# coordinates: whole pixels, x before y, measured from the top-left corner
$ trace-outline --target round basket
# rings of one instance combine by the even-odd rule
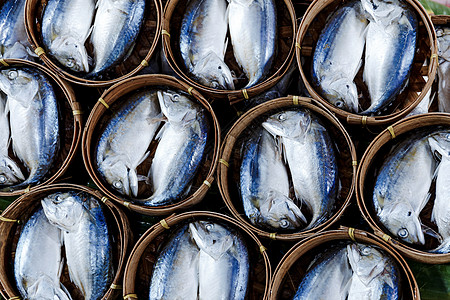
[[[388,244],[380,238],[364,231],[351,228],[342,228],[338,230],[327,231],[313,236],[298,243],[287,252],[281,260],[274,272],[270,287],[270,293],[268,299],[292,299],[310,264],[316,255],[338,242],[354,241],[355,242],[378,246],[386,253],[392,257],[397,264],[401,273],[402,288],[401,288],[403,299],[420,299],[419,288],[411,271],[404,259]]]
[[[149,289],[153,267],[161,247],[167,241],[171,234],[177,230],[181,225],[191,221],[204,220],[210,220],[214,222],[225,224],[241,233],[247,245],[249,254],[250,264],[249,286],[246,299],[253,300],[265,299],[267,296],[271,273],[271,268],[269,259],[265,248],[254,234],[244,227],[237,221],[225,215],[212,212],[191,212],[178,215],[174,215],[162,220],[147,230],[134,247],[128,259],[124,275],[124,299],[148,299]]]
[[[104,92],[92,111],[88,119],[83,133],[82,142],[83,146],[82,149],[83,159],[88,172],[95,183],[107,196],[130,209],[139,213],[150,215],[166,215],[193,206],[202,200],[214,180],[213,176],[217,163],[220,141],[220,128],[216,117],[210,105],[200,93],[174,78],[166,75],[142,75],[130,78],[114,85]],[[131,203],[129,199],[115,191],[111,186],[101,179],[101,176],[96,169],[95,156],[95,151],[98,140],[106,124],[110,119],[112,114],[126,99],[125,95],[134,92],[139,89],[152,87],[157,88],[168,88],[177,89],[192,95],[191,99],[197,101],[205,110],[208,117],[210,126],[209,141],[206,148],[207,153],[203,163],[198,171],[189,194],[181,201],[173,204],[154,207],[145,206],[137,203]],[[148,169],[151,165],[147,165],[143,167]]]
[[[443,113],[428,113],[428,114],[412,116],[398,122],[381,132],[371,143],[366,150],[362,158],[357,172],[356,183],[356,193],[358,206],[363,216],[372,228],[376,234],[389,241],[387,242],[405,256],[420,262],[436,264],[446,263],[450,262],[450,254],[439,254],[426,252],[427,249],[432,249],[437,246],[437,242],[433,239],[427,239],[424,247],[413,246],[405,243],[394,237],[391,238],[389,231],[379,222],[374,209],[372,201],[373,190],[376,180],[375,168],[380,167],[382,163],[389,153],[392,146],[396,144],[410,133],[413,133],[420,129],[433,128],[440,126],[450,129],[450,115]],[[432,197],[420,215],[422,223],[437,231],[436,225],[430,221],[432,208],[434,201],[434,197]]]
[[[136,74],[143,69],[148,66],[150,59],[154,53],[159,41],[161,28],[162,5],[160,0],[156,0],[146,1],[147,5],[144,20],[142,26],[131,54],[119,64],[114,67],[101,79],[95,80],[84,78],[77,74],[66,70],[56,60],[46,53],[41,32],[41,27],[42,19],[48,0],[33,0],[27,1],[25,9],[25,23],[28,37],[33,49],[43,62],[47,66],[63,78],[76,84],[93,87],[106,87]]]
[[[181,79],[194,87],[209,97],[214,98],[229,99],[231,105],[259,94],[275,85],[283,76],[287,71],[289,66],[293,60],[295,33],[297,28],[295,11],[291,0],[275,0],[277,11],[278,32],[277,53],[268,76],[263,81],[252,87],[247,89],[242,89],[246,84],[236,85],[236,90],[224,90],[214,89],[198,83],[191,78],[181,56],[179,44],[179,39],[182,19],[187,6],[188,1],[171,0],[166,3],[162,25],[162,37],[164,48],[164,52],[171,67]],[[238,78],[244,74],[238,65],[234,58],[231,43],[229,42],[225,57],[225,62],[235,73]]]
[[[0,69],[11,67],[27,67],[36,69],[45,75],[51,82],[58,100],[60,116],[60,148],[53,166],[37,186],[30,186],[24,189],[7,192],[0,192],[0,196],[17,196],[36,188],[50,184],[60,179],[67,169],[74,158],[77,149],[81,139],[82,127],[82,112],[80,104],[76,101],[74,92],[69,84],[61,79],[53,72],[47,68],[39,64],[24,60],[12,59],[1,60],[1,65]],[[16,162],[21,165],[20,161]]]
[[[332,0],[320,1],[315,0],[309,7],[303,18],[297,33],[296,44],[296,57],[301,76],[310,95],[329,109],[348,124],[353,125],[386,125],[391,124],[404,117],[416,107],[427,93],[432,85],[436,74],[437,66],[437,55],[436,34],[432,23],[427,13],[418,0],[406,0],[407,3],[416,14],[419,26],[417,37],[417,48],[410,74],[408,86],[396,98],[386,115],[374,116],[364,116],[346,111],[338,108],[323,98],[315,89],[312,85],[310,73],[312,62],[312,58],[316,44],[320,34],[326,23],[328,16],[340,5],[344,4],[349,1],[334,1]],[[362,82],[362,72],[360,72],[355,79],[356,82]],[[423,66],[425,60],[429,61],[428,66]],[[426,82],[423,76],[428,76]]]
[[[128,244],[132,237],[128,220],[124,213],[113,203],[105,198],[100,192],[86,187],[70,184],[54,184],[43,188],[37,189],[15,200],[0,216],[0,240],[2,247],[0,247],[0,281],[3,286],[6,295],[5,299],[21,299],[15,283],[13,267],[15,251],[22,227],[35,210],[40,204],[40,200],[47,196],[56,192],[62,192],[73,191],[85,193],[97,199],[101,204],[108,224],[108,228],[111,233],[111,237],[114,242],[112,252],[114,271],[114,276],[111,286],[105,294],[102,299],[115,299],[120,295],[122,287],[122,277],[125,265],[125,258],[128,251]],[[74,284],[70,280],[66,265],[61,276],[61,281],[71,294],[73,299],[84,299]]]
[[[269,101],[255,107],[242,115],[229,131],[225,138],[221,148],[221,152],[218,169],[218,183],[221,195],[230,211],[241,223],[262,237],[280,240],[297,240],[326,229],[336,222],[349,204],[354,190],[354,180],[356,172],[356,153],[352,142],[348,134],[337,118],[315,100],[296,96],[290,96]],[[318,226],[310,229],[294,233],[280,233],[268,232],[253,225],[248,219],[245,214],[238,187],[239,179],[239,171],[241,163],[240,153],[240,146],[253,126],[258,126],[269,116],[280,111],[298,108],[307,108],[322,120],[337,148],[336,155],[339,178],[342,187],[338,195],[333,213],[329,219]]]
[[[448,15],[431,15],[430,18],[433,24],[433,25],[437,25],[450,26],[450,16]]]

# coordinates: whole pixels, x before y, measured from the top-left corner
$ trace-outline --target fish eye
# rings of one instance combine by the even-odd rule
[[[223,68],[219,65],[218,68],[220,70]]]
[[[281,221],[280,219],[280,224],[281,228],[285,229],[289,227],[290,226],[290,222],[288,220],[284,219],[282,219]]]
[[[404,238],[408,237],[409,233],[407,229],[406,228],[401,228],[398,232],[397,234],[400,238]]]
[[[7,179],[5,175],[0,175],[0,184],[2,184],[6,183]]]
[[[16,77],[17,79],[18,73],[16,70],[12,70],[8,72],[8,78],[11,80],[15,79]]]
[[[339,108],[343,108],[344,106],[344,102],[341,100],[339,100],[335,102],[335,106]]]
[[[53,201],[55,203],[59,203],[64,199],[60,196],[62,195],[56,195]]]
[[[277,118],[278,118],[279,121],[283,121],[287,119],[286,118],[285,114],[279,114]]]
[[[174,94],[173,96],[173,100],[174,102],[178,102],[180,97],[178,94]]]
[[[369,255],[371,251],[370,247],[365,247],[361,250],[361,254],[364,256],[368,256]]]
[[[217,89],[220,87],[219,83],[216,81],[212,81],[211,83],[211,87]]]
[[[115,181],[114,180],[113,185],[116,189],[120,189],[124,186],[123,185],[121,181]]]
[[[68,59],[67,63],[67,67],[71,68],[74,67],[75,63],[74,64],[74,60],[75,59],[72,58]]]
[[[213,228],[214,227],[213,224],[209,223],[205,226],[206,230],[211,231]]]

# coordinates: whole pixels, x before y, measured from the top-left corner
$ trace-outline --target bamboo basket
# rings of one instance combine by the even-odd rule
[[[380,238],[367,232],[358,229],[341,227],[339,230],[333,230],[324,232],[313,236],[298,243],[289,250],[280,261],[274,272],[270,286],[269,300],[280,299],[292,299],[310,264],[316,255],[327,249],[332,245],[339,242],[354,241],[360,243],[377,246],[394,259],[398,266],[401,273],[401,276],[403,299],[412,299],[416,300],[420,299],[419,289],[414,277],[409,267],[402,256],[397,253],[390,245]]]
[[[162,36],[164,51],[170,66],[182,80],[191,85],[207,96],[213,98],[228,99],[230,104],[234,104],[257,95],[270,88],[276,84],[283,76],[287,71],[289,66],[293,60],[295,33],[297,28],[295,11],[291,0],[275,0],[277,11],[278,33],[277,52],[270,71],[264,80],[252,87],[247,89],[242,89],[246,84],[243,82],[236,85],[236,90],[224,90],[214,89],[198,83],[191,78],[181,56],[179,44],[179,39],[182,19],[187,6],[187,1],[173,0],[169,0],[166,4],[164,11],[164,16],[162,24]],[[238,78],[244,74],[238,65],[234,58],[231,43],[229,41],[225,57],[225,61],[231,70],[233,70]]]
[[[213,177],[217,163],[220,141],[220,128],[216,117],[210,105],[200,93],[174,78],[166,75],[142,75],[131,78],[114,85],[104,92],[99,100],[94,107],[88,119],[83,133],[82,144],[82,153],[86,168],[89,174],[95,183],[108,197],[117,202],[136,212],[148,215],[167,215],[180,210],[186,209],[200,202],[206,194],[214,179]],[[98,140],[104,128],[114,112],[124,103],[126,95],[139,89],[151,87],[158,88],[162,87],[176,89],[183,91],[192,95],[192,99],[198,102],[205,110],[210,125],[209,140],[206,147],[206,156],[194,180],[191,190],[187,196],[179,202],[173,204],[155,207],[150,207],[135,203],[130,202],[130,199],[114,191],[112,187],[102,180],[101,176],[96,169],[95,156],[95,151]],[[142,168],[148,171],[150,165],[145,162],[137,168]]]
[[[234,219],[222,214],[211,212],[203,212],[197,211],[177,215],[173,215],[161,221],[148,229],[135,245],[128,259],[124,275],[124,291],[123,295],[124,299],[148,299],[149,288],[154,264],[163,245],[180,226],[188,222],[200,220],[209,220],[226,225],[240,232],[246,242],[249,253],[250,266],[249,285],[246,299],[253,300],[267,299],[268,287],[271,276],[271,268],[269,259],[265,248],[254,234]]]
[[[53,72],[47,68],[36,63],[24,60],[13,59],[0,60],[1,63],[0,70],[9,67],[18,67],[22,66],[36,69],[45,75],[51,82],[58,100],[60,116],[60,148],[58,155],[55,159],[54,165],[40,183],[35,186],[30,186],[24,189],[7,192],[0,192],[0,196],[18,196],[36,188],[50,184],[60,180],[74,158],[81,139],[82,127],[82,116],[83,112],[79,103],[76,101],[74,92],[70,85],[59,77]],[[17,161],[18,165],[22,164],[18,159]]]
[[[391,124],[404,117],[416,107],[427,93],[433,83],[436,74],[437,66],[437,55],[436,34],[430,18],[423,7],[418,0],[406,0],[407,3],[416,13],[419,23],[416,52],[410,74],[409,82],[406,88],[396,98],[386,113],[379,116],[364,116],[346,111],[338,108],[323,98],[312,86],[310,72],[314,50],[315,46],[320,34],[326,23],[327,17],[340,5],[344,4],[349,1],[316,0],[309,7],[303,18],[297,33],[296,44],[296,57],[301,76],[304,82],[306,87],[312,98],[316,99],[349,125],[378,125],[383,126]],[[356,84],[362,83],[362,72],[360,71],[355,79]],[[428,81],[424,80],[423,76],[428,76]],[[362,90],[363,94],[368,95],[366,90]],[[422,66],[427,59],[428,65]],[[302,58],[304,61],[303,65],[301,62]]]
[[[161,0],[151,0],[147,1],[146,10],[142,26],[131,54],[125,59],[105,74],[104,77],[96,80],[85,78],[74,72],[68,71],[55,59],[46,53],[47,51],[44,45],[41,31],[42,19],[48,0],[32,0],[26,2],[25,13],[25,23],[28,37],[34,51],[44,63],[48,67],[64,79],[76,84],[92,87],[106,87],[131,76],[135,75],[149,65],[150,60],[153,55],[158,44],[161,28],[162,7]],[[87,44],[87,49],[91,50],[92,46]]]
[[[379,168],[389,153],[391,147],[410,134],[422,129],[431,129],[436,126],[440,126],[444,128],[450,128],[450,115],[445,113],[429,113],[425,114],[412,116],[398,122],[381,132],[371,143],[366,150],[362,158],[357,172],[356,183],[356,195],[359,208],[363,216],[377,235],[384,239],[404,256],[423,263],[434,264],[450,263],[450,254],[440,254],[430,253],[425,250],[433,249],[438,246],[438,242],[430,238],[426,238],[425,246],[414,246],[403,242],[395,237],[391,236],[390,232],[379,222],[374,209],[372,201],[373,190],[376,180],[375,168]],[[437,226],[430,221],[434,197],[432,197],[422,211],[420,215],[422,223],[437,231]]]
[[[128,244],[132,238],[132,234],[127,217],[116,205],[104,197],[101,192],[82,186],[70,184],[54,184],[43,188],[37,189],[15,200],[0,216],[0,245],[0,282],[4,289],[4,293],[7,295],[6,299],[21,299],[15,283],[13,267],[15,251],[22,227],[35,210],[40,204],[40,200],[48,195],[58,192],[76,191],[96,198],[102,206],[111,234],[113,248],[112,250],[113,264],[115,273],[110,287],[105,294],[102,299],[115,299],[120,295],[122,287],[122,277],[125,265],[125,259],[129,248]],[[62,273],[61,281],[71,294],[73,299],[84,299],[79,291],[74,284],[70,282],[67,266],[65,266]]]
[[[437,25],[450,26],[450,16],[448,15],[431,15],[430,18],[433,24],[433,25]]]
[[[333,225],[341,216],[345,209],[349,205],[353,192],[357,161],[355,149],[352,141],[344,128],[335,116],[314,99],[292,96],[272,100],[259,105],[242,115],[229,131],[222,144],[218,170],[218,183],[220,192],[228,208],[236,219],[237,219],[245,226],[262,237],[285,241],[301,239],[326,229]],[[246,217],[238,188],[241,160],[239,152],[240,146],[253,127],[258,126],[269,116],[279,111],[298,108],[307,108],[322,120],[336,146],[336,159],[338,166],[338,174],[342,187],[338,195],[332,216],[326,221],[318,226],[310,229],[292,233],[283,233],[269,232],[253,225]]]

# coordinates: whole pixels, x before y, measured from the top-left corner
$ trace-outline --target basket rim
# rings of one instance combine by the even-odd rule
[[[219,98],[229,98],[233,103],[239,102],[248,97],[250,98],[259,94],[264,90],[273,86],[279,81],[287,71],[294,58],[295,34],[298,28],[297,23],[297,19],[295,10],[291,0],[279,0],[283,1],[291,17],[291,24],[293,32],[292,42],[285,60],[278,70],[273,74],[261,82],[256,85],[246,89],[234,90],[224,90],[214,89],[196,82],[183,72],[176,62],[171,46],[170,39],[170,27],[172,15],[168,12],[171,7],[177,5],[180,0],[168,0],[165,5],[162,23],[162,36],[163,50],[168,63],[173,71],[179,76],[181,80],[195,87],[195,88],[208,95]]]
[[[218,185],[220,193],[228,209],[236,219],[247,226],[259,236],[276,240],[282,240],[286,241],[299,240],[317,232],[325,230],[331,226],[341,217],[345,210],[349,205],[355,189],[356,167],[357,157],[355,148],[352,139],[340,121],[326,108],[319,102],[311,98],[295,96],[288,96],[271,100],[263,103],[251,109],[242,115],[232,126],[225,137],[221,147],[219,163],[217,170]],[[237,128],[243,123],[251,122],[255,118],[251,116],[258,112],[260,114],[279,108],[292,106],[303,107],[312,110],[316,113],[318,112],[327,119],[342,133],[348,147],[352,162],[352,175],[351,184],[347,196],[342,205],[327,221],[313,228],[296,233],[272,233],[257,227],[252,224],[241,214],[235,208],[227,185],[228,181],[228,162],[237,138],[243,131]],[[231,145],[230,151],[225,151],[225,147]]]
[[[241,233],[245,232],[245,234],[255,241],[260,250],[260,252],[263,257],[266,270],[266,284],[263,299],[266,299],[269,292],[269,286],[272,276],[270,260],[265,247],[254,233],[243,226],[238,221],[231,217],[220,213],[209,211],[192,211],[179,214],[173,214],[159,221],[149,228],[139,239],[134,246],[128,257],[124,274],[124,284],[123,297],[138,298],[135,294],[135,280],[138,267],[138,263],[141,257],[143,252],[153,239],[173,226],[178,224],[191,218],[210,218],[217,219],[231,223],[234,227],[239,229]]]
[[[444,254],[440,254],[427,252],[416,249],[391,236],[392,234],[388,232],[384,232],[383,229],[378,226],[369,209],[366,205],[366,199],[364,199],[364,183],[366,175],[370,169],[372,160],[376,155],[379,149],[391,140],[419,128],[435,125],[444,124],[439,121],[443,119],[447,120],[450,125],[450,114],[437,112],[411,116],[399,121],[385,129],[373,139],[365,151],[361,159],[356,175],[356,198],[358,207],[363,217],[373,230],[374,234],[388,240],[389,244],[402,254],[409,258],[422,263],[435,264],[450,263],[450,253]],[[421,121],[428,121],[425,124]]]
[[[210,104],[198,91],[172,76],[157,74],[149,74],[145,75],[140,75],[129,78],[117,83],[105,90],[91,111],[83,131],[82,140],[82,155],[85,167],[90,176],[95,183],[109,198],[133,211],[148,215],[168,215],[176,211],[184,209],[201,201],[214,181],[214,175],[218,160],[218,151],[221,140],[220,126],[216,116]],[[119,97],[114,94],[119,89],[130,86],[124,94],[123,92],[120,96],[136,89],[136,81],[139,89],[143,83],[146,87],[157,86],[166,86],[170,88],[177,88],[192,95],[209,113],[213,122],[214,132],[214,150],[210,168],[203,184],[192,194],[180,201],[172,204],[156,207],[150,207],[131,202],[126,197],[121,197],[108,188],[101,180],[96,171],[94,159],[91,155],[94,145],[91,145],[93,132],[98,122],[109,108],[109,105],[115,102]],[[155,85],[151,80],[158,81]],[[104,103],[108,106],[107,108]]]
[[[334,2],[331,0],[314,0],[308,8],[304,15],[298,29],[296,37],[296,47],[295,52],[297,64],[302,79],[306,87],[312,98],[316,99],[328,108],[340,118],[350,125],[367,125],[371,126],[376,125],[389,125],[408,115],[420,102],[431,88],[435,78],[438,66],[436,36],[435,30],[432,22],[428,14],[425,9],[418,0],[405,0],[415,11],[420,17],[427,31],[430,44],[431,59],[428,68],[428,78],[426,83],[420,94],[417,98],[409,107],[397,112],[382,116],[365,116],[345,111],[334,106],[316,92],[309,82],[307,78],[301,62],[301,45],[303,38],[308,30],[311,23],[316,16],[326,7]],[[318,12],[314,12],[318,9]]]
[[[78,150],[81,139],[83,124],[83,112],[80,103],[76,101],[76,97],[73,88],[65,81],[47,67],[31,61],[19,59],[3,59],[0,60],[3,67],[25,66],[37,69],[50,78],[52,82],[56,83],[64,95],[64,99],[58,99],[59,102],[63,101],[67,101],[72,110],[73,120],[73,133],[71,146],[67,155],[57,172],[48,179],[37,185],[10,192],[0,192],[0,196],[19,196],[36,189],[42,187],[52,184],[62,176],[67,170],[74,157]],[[61,113],[63,112],[60,106]]]
[[[68,183],[58,183],[38,188],[23,195],[12,202],[0,215],[3,219],[0,223],[0,231],[4,232],[7,231],[9,236],[17,225],[27,223],[20,219],[16,220],[7,217],[17,208],[37,201],[31,198],[44,193],[49,194],[63,190],[73,190],[86,193],[94,197],[108,209],[108,213],[114,218],[115,222],[109,226],[117,227],[118,235],[119,239],[117,248],[121,250],[115,274],[110,286],[102,298],[103,300],[112,299],[112,296],[121,284],[127,256],[132,238],[132,231],[126,214],[115,204],[104,197],[101,191],[90,188],[86,186]],[[18,296],[20,300],[20,294],[17,294],[17,290],[15,283],[3,282],[1,275],[0,277],[0,284],[5,290],[5,294],[10,296],[10,300]],[[7,254],[3,246],[0,252],[1,257],[5,257]],[[7,268],[2,262],[3,271]],[[5,258],[1,260],[5,262]],[[26,219],[30,217],[28,215]]]
[[[25,13],[24,15],[26,32],[33,51],[38,54],[39,58],[46,66],[65,80],[78,85],[90,87],[107,87],[115,83],[119,82],[136,74],[147,66],[159,43],[161,32],[162,10],[162,0],[148,0],[154,2],[156,10],[156,23],[155,36],[148,52],[143,60],[133,70],[128,73],[116,78],[108,80],[92,80],[79,77],[64,70],[54,63],[52,59],[47,55],[39,41],[35,28],[36,23],[35,22],[34,17],[31,13],[32,9],[32,1],[27,1],[25,7]],[[40,1],[35,3],[39,5]]]
[[[288,250],[278,264],[273,274],[271,283],[270,284],[270,290],[268,299],[272,300],[276,299],[278,289],[280,288],[284,276],[280,279],[280,275],[284,275],[288,271],[303,254],[311,250],[318,245],[336,240],[349,240],[360,243],[366,243],[377,246],[394,258],[404,272],[410,288],[413,299],[420,300],[420,294],[418,285],[412,272],[404,258],[392,247],[383,239],[366,231],[344,226],[340,226],[340,229],[328,230],[317,234],[300,241]]]

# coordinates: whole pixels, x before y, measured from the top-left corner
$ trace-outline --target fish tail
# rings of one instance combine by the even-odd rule
[[[441,254],[445,254],[450,253],[450,237],[445,239],[444,239],[440,246],[437,247],[437,248],[430,251],[432,253]]]

